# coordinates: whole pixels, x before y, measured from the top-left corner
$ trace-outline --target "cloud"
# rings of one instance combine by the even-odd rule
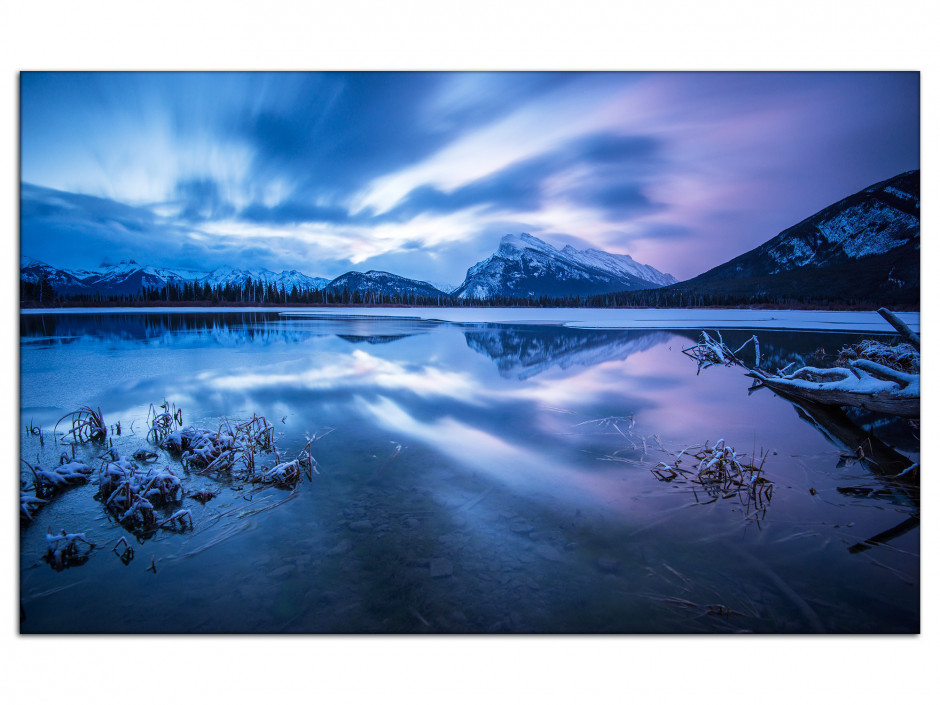
[[[596,207],[615,217],[651,208],[654,204],[644,195],[642,175],[650,172],[649,163],[659,152],[660,142],[655,138],[604,133],[595,133],[566,142],[550,152],[512,163],[504,168],[449,191],[426,184],[417,187],[405,196],[397,206],[377,218],[381,220],[403,221],[423,212],[450,212],[474,206],[483,206],[483,213],[513,213],[538,211],[549,197],[568,201],[576,207]],[[631,173],[639,180],[627,182],[621,179]]]
[[[432,270],[404,275],[455,281],[477,260],[458,262],[457,253],[488,255],[502,233],[524,231],[631,254],[639,260],[685,278],[742,253],[825,206],[870,184],[919,165],[919,85],[917,73],[82,73],[25,72],[21,82],[22,117],[23,245],[88,260],[67,238],[83,238],[87,250],[113,249],[140,260],[178,258],[248,266],[247,249],[263,253],[262,261],[273,268],[296,267],[329,276],[325,269],[401,261],[403,252]]]
[[[632,135],[607,132],[597,132],[575,140],[569,143],[566,148],[571,154],[572,158],[596,165],[615,165],[622,166],[627,163],[649,160],[658,156],[663,146],[661,138],[645,135]]]
[[[151,226],[155,218],[149,209],[130,206],[126,204],[82,194],[75,194],[48,189],[30,184],[23,184],[21,191],[21,217],[29,220],[43,218],[52,220],[80,218],[92,223],[106,224],[111,223],[120,225],[129,230],[142,231]]]
[[[238,126],[239,135],[252,145],[255,154],[253,171],[259,175],[287,172],[295,184],[295,197],[325,200],[333,205],[342,205],[367,182],[410,166],[445,148],[468,130],[488,124],[533,97],[557,88],[572,79],[564,74],[506,74],[494,79],[483,74],[416,73],[336,73],[307,75],[291,86],[276,91],[277,100],[266,99],[264,110],[246,116]]]
[[[635,213],[647,211],[655,207],[654,203],[645,195],[642,183],[626,182],[624,183],[612,183],[600,185],[585,190],[582,195],[582,202],[595,205],[604,210],[606,214],[615,217],[623,217]]]
[[[242,220],[253,223],[261,223],[283,225],[305,223],[331,223],[336,224],[349,223],[353,221],[349,213],[345,208],[334,206],[321,206],[292,199],[270,207],[260,204],[254,203],[239,212],[238,217]]]
[[[541,203],[540,186],[543,179],[552,171],[551,158],[537,158],[514,164],[492,175],[479,179],[453,191],[447,192],[429,185],[419,186],[409,193],[397,207],[378,217],[378,220],[402,221],[411,219],[424,212],[451,212],[475,206],[483,206],[485,211],[525,211],[538,209]]]
[[[181,208],[179,216],[182,220],[191,221],[207,220],[228,217],[234,214],[235,208],[222,197],[219,186],[216,181],[206,178],[193,178],[178,182],[176,188],[176,195]]]

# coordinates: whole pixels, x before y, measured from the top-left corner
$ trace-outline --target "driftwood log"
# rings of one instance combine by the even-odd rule
[[[919,376],[900,372],[868,360],[855,360],[844,368],[826,368],[804,367],[789,375],[773,375],[757,368],[750,368],[747,374],[780,395],[793,401],[805,401],[826,405],[858,407],[876,412],[910,418],[920,418],[920,393]]]
[[[884,318],[910,343],[919,351],[920,347],[920,337],[894,313],[885,308],[880,308],[877,312]]]
[[[747,374],[756,380],[759,386],[765,386],[791,401],[836,406],[852,406],[876,412],[908,418],[920,418],[920,377],[918,373],[903,372],[867,359],[849,360],[843,367],[821,368],[806,366],[786,375],[784,370],[773,373],[761,368],[759,346],[756,336],[752,337],[755,349],[755,361],[753,365],[745,362],[736,355],[742,348],[732,351],[724,344],[719,334],[717,341],[704,332],[698,344],[683,351],[698,361],[700,369],[712,365],[739,365],[748,370]],[[919,337],[893,313],[883,308],[878,311],[908,342],[919,348]]]

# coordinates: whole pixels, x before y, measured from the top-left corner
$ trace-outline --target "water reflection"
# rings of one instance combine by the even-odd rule
[[[25,599],[25,631],[599,632],[718,631],[914,631],[919,623],[919,532],[897,480],[873,472],[868,464],[920,446],[910,429],[873,415],[840,417],[838,431],[766,391],[749,395],[746,376],[725,367],[697,374],[680,350],[692,340],[688,332],[575,330],[550,325],[465,325],[403,319],[283,319],[271,314],[139,314],[22,317],[22,414],[44,427],[83,403],[102,408],[107,424],[120,420],[126,432],[111,440],[125,456],[146,444],[144,420],[150,404],[167,399],[182,408],[186,423],[208,428],[257,413],[274,422],[277,446],[287,458],[321,430],[335,429],[313,446],[321,473],[290,493],[275,489],[256,491],[190,474],[182,477],[188,492],[209,488],[219,496],[204,504],[185,498],[196,528],[185,534],[156,533],[139,552],[157,571],[97,549],[78,569],[84,581],[68,588],[53,570],[37,568],[46,526],[86,532],[109,550],[125,531],[103,512],[91,486],[76,489],[41,508],[21,542],[21,589]],[[743,452],[769,450],[766,472],[778,486],[760,526],[735,502],[699,506],[683,487],[659,482],[650,469],[687,445],[720,438]],[[782,362],[813,357],[822,343],[830,356],[856,336],[761,332],[762,356]],[[857,436],[839,437],[850,421],[862,434],[885,438],[862,461],[844,457]],[[57,450],[24,435],[22,457],[55,457]],[[156,610],[148,616],[130,596],[146,593]],[[90,461],[101,449],[78,446],[78,457]]]
[[[877,488],[863,478],[863,483],[836,487],[837,492],[845,497],[884,500],[899,507],[908,508],[911,514],[896,525],[890,526],[872,537],[854,544],[847,549],[852,553],[859,553],[890,542],[919,527],[920,521],[920,494],[919,461],[903,454],[870,431],[863,428],[844,410],[802,400],[790,402],[797,414],[841,451],[839,465],[844,466],[849,463],[856,463],[883,480]],[[900,428],[907,430],[908,447],[916,438],[911,432],[910,420],[892,417],[874,425],[882,429],[892,428],[897,434]],[[913,456],[919,455],[918,449],[911,448]]]
[[[511,326],[495,325],[476,325],[464,333],[469,347],[493,360],[502,376],[524,380],[553,367],[567,369],[573,365],[590,366],[612,360],[625,360],[633,354],[663,343],[677,334],[665,331],[595,331],[554,326]],[[689,335],[683,331],[678,335]]]
[[[69,344],[83,341],[178,347],[186,341],[229,347],[248,344],[295,343],[326,335],[340,335],[354,342],[389,342],[436,328],[439,323],[389,317],[372,319],[336,316],[298,320],[283,317],[276,313],[258,312],[208,313],[154,313],[143,310],[133,313],[26,314],[20,316],[21,344],[28,345]]]

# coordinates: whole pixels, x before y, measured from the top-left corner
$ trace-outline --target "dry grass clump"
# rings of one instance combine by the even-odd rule
[[[151,468],[144,474],[130,461],[112,457],[112,459],[104,461],[99,472],[99,495],[107,508],[115,514],[121,523],[146,527],[160,526],[154,515],[154,509],[168,503],[181,501],[184,489],[178,479],[168,467],[162,470]]]
[[[159,443],[168,435],[175,430],[182,427],[182,410],[175,407],[175,404],[171,406],[168,402],[164,401],[158,408],[151,404],[148,413],[147,421],[150,426],[147,437],[152,443]],[[157,409],[163,409],[159,412]]]
[[[82,406],[77,410],[62,417],[55,425],[54,432],[62,422],[68,419],[70,423],[70,430],[64,434],[64,438],[71,436],[74,441],[80,443],[87,441],[93,441],[100,442],[104,441],[107,435],[107,428],[103,421],[101,409],[94,410],[87,406]]]
[[[34,466],[24,460],[20,460],[31,472],[34,480],[33,487],[38,498],[48,497],[58,492],[86,483],[93,472],[93,468],[75,460],[68,461],[64,455],[60,460],[61,464],[52,470],[46,470],[39,466]]]
[[[920,374],[920,354],[916,347],[907,343],[902,343],[891,345],[872,340],[863,340],[863,341],[844,347],[840,351],[837,364],[847,366],[856,360],[868,360],[901,372],[912,374]]]
[[[59,535],[46,534],[47,550],[46,559],[55,569],[60,571],[68,567],[81,564],[87,561],[94,544],[86,540],[85,533],[67,534],[63,529]],[[88,547],[83,550],[78,546],[79,541]]]
[[[753,457],[748,461],[746,456],[738,453],[722,439],[710,447],[706,441],[705,446],[696,452],[680,451],[671,464],[661,462],[651,470],[658,479],[669,482],[681,477],[690,483],[702,486],[709,498],[708,503],[722,499],[737,498],[760,505],[771,500],[773,493],[773,482],[763,476],[763,467],[769,452],[761,454],[759,466]],[[691,459],[693,467],[687,468],[682,466],[684,456]]]
[[[206,472],[219,471],[230,471],[245,450],[245,445],[232,433],[223,433],[222,428],[215,432],[190,426],[167,435],[160,443],[161,448],[179,456],[184,467]]]

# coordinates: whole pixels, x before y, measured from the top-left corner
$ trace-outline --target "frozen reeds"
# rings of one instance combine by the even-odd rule
[[[33,513],[39,509],[47,500],[26,494],[21,491],[20,498],[20,516],[21,522],[28,523],[33,519]]]
[[[707,442],[704,447],[694,452],[687,449],[680,451],[671,463],[661,462],[651,470],[658,479],[669,482],[681,478],[704,489],[709,498],[708,502],[736,497],[762,506],[773,497],[773,482],[763,476],[763,467],[769,452],[761,454],[759,465],[756,458],[739,454],[722,439],[710,447]],[[684,457],[691,461],[688,467],[683,466]]]
[[[245,445],[236,437],[235,433],[223,433],[221,427],[218,433],[190,426],[168,434],[160,443],[160,447],[179,456],[184,467],[206,472],[219,471],[230,471],[245,449]]]
[[[217,493],[207,490],[199,490],[192,493],[189,496],[204,505],[209,501],[217,496]]]
[[[178,479],[168,467],[162,470],[151,468],[144,474],[131,462],[118,458],[105,461],[99,471],[99,495],[107,508],[115,514],[121,523],[151,527],[157,523],[154,514],[154,509],[168,503],[181,501],[184,489]]]
[[[59,535],[46,534],[47,549],[46,560],[58,571],[68,567],[86,562],[94,545],[86,540],[84,533],[67,534],[63,529]],[[82,549],[78,546],[79,542],[83,543],[88,548]]]
[[[147,422],[149,426],[147,438],[154,443],[159,443],[166,438],[169,434],[182,426],[182,410],[164,401],[162,405],[155,407],[152,403],[148,412]]]
[[[274,484],[280,486],[292,487],[300,481],[303,472],[299,458],[288,462],[280,463],[269,469],[263,466],[250,478],[252,482],[268,484]]]
[[[236,426],[237,435],[245,441],[252,447],[263,452],[271,452],[274,450],[273,427],[264,417],[253,414],[252,419]]]
[[[113,517],[139,538],[151,535],[158,529],[179,531],[193,529],[193,515],[185,505],[164,509],[168,505],[179,504],[190,498],[204,504],[218,495],[207,487],[195,492],[186,491],[180,479],[167,465],[160,470],[163,451],[175,457],[185,470],[222,480],[225,474],[232,481],[244,481],[293,489],[305,476],[310,480],[317,467],[309,448],[318,437],[309,438],[297,456],[283,462],[275,443],[274,427],[265,417],[255,414],[241,423],[223,419],[217,431],[182,425],[182,411],[165,400],[160,406],[151,404],[147,419],[147,439],[157,447],[139,448],[130,455],[123,456],[113,444],[100,453],[96,497]],[[87,482],[94,473],[93,468],[73,458],[75,444],[90,440],[105,440],[107,435],[100,411],[84,406],[59,420],[70,425],[68,431],[60,436],[72,443],[72,457],[62,452],[58,467],[50,470],[23,461],[23,478],[21,482],[20,514],[22,523],[28,523],[52,494]],[[81,541],[81,534],[67,535],[52,537],[56,545],[51,550],[52,562],[67,563]],[[125,540],[123,553],[115,551],[124,561],[133,557]],[[30,424],[26,434],[34,433]]]
[[[190,510],[177,510],[170,516],[157,523],[155,528],[164,528],[172,531],[175,530],[182,531],[186,529],[193,529],[193,524],[192,515]]]
[[[112,550],[120,559],[125,566],[129,564],[133,560],[134,554],[134,549],[123,535],[116,543]],[[124,551],[119,552],[119,548],[123,546]]]
[[[145,448],[141,448],[134,452],[132,456],[135,461],[146,463],[155,462],[159,457],[158,453]]]
[[[37,465],[35,467],[25,460],[20,460],[30,471],[34,479],[34,487],[37,497],[48,497],[57,492],[86,483],[93,472],[93,468],[75,460],[64,462],[52,470],[47,470]]]
[[[898,371],[910,374],[919,374],[920,368],[920,355],[918,349],[909,343],[901,343],[894,345],[888,345],[880,341],[864,340],[857,343],[843,347],[840,351],[836,364],[847,366],[858,360],[867,360],[892,369]]]
[[[74,442],[81,443],[87,441],[93,441],[100,442],[104,441],[107,435],[107,428],[104,424],[100,408],[94,410],[87,406],[82,406],[77,410],[62,417],[55,425],[54,432],[59,424],[66,420],[70,420],[70,429],[64,434],[63,439],[71,436]]]
[[[308,480],[312,478],[312,473],[316,471],[316,463],[310,452],[310,448],[315,438],[307,443],[295,459],[287,462],[279,462],[273,467],[269,469],[263,466],[256,472],[250,475],[249,480],[253,482],[275,485],[285,487],[292,487],[299,483],[303,475],[307,476]]]

